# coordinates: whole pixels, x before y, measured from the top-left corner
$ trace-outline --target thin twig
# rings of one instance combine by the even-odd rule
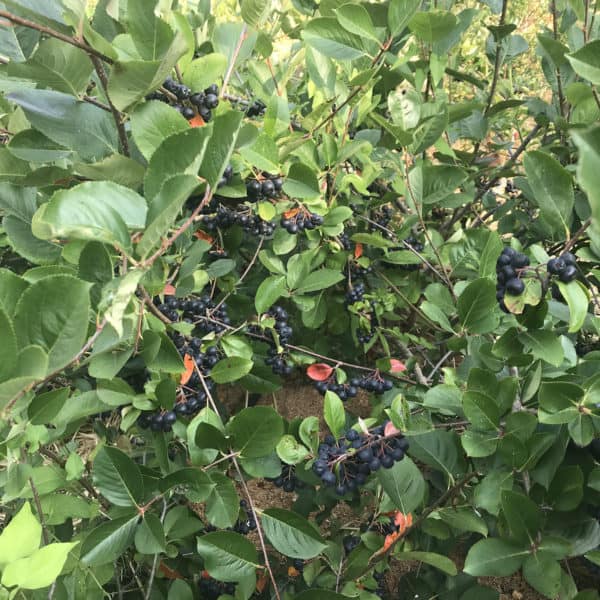
[[[562,84],[561,73],[560,69],[557,65],[555,69],[557,78],[557,88],[559,99],[559,111],[561,116],[565,117],[565,113],[566,103],[565,96],[563,90]],[[558,21],[556,4],[555,0],[551,0],[552,25],[553,29],[553,35],[554,39],[558,41]]]
[[[48,545],[50,542],[50,540],[43,513],[40,500],[39,494],[32,478],[33,477],[29,477],[29,481],[32,492],[33,497],[36,507],[38,514],[39,519],[42,527],[42,534],[44,545]]]
[[[87,102],[96,106],[108,112],[112,112],[110,106],[107,105],[99,101],[95,98],[87,95],[84,95],[82,98],[83,101]]]
[[[97,56],[90,54],[90,58],[103,88],[105,96],[114,119],[116,125],[123,154],[128,157],[130,156],[129,145],[121,113],[115,106],[110,98],[108,90],[108,78],[102,62]]]
[[[149,600],[152,591],[152,587],[156,572],[159,557],[159,553],[155,553],[154,557],[151,572],[149,578],[145,595],[145,600]],[[163,496],[163,507],[160,519],[161,523],[165,522],[164,521],[167,510],[167,503],[165,498]]]
[[[75,38],[65,35],[55,30],[18,16],[4,10],[0,10],[0,16],[14,23],[28,28],[33,29],[77,47],[109,64],[115,63],[111,58],[98,51],[91,46],[84,42],[80,41]]]
[[[488,114],[492,104],[498,81],[501,62],[500,43],[496,41],[496,52],[495,57],[493,77],[487,102],[484,112],[484,116]],[[503,0],[502,8],[498,26],[501,27],[505,24],[508,0]]]
[[[259,516],[257,513],[252,497],[247,486],[243,475],[236,458],[232,458],[232,462],[239,476],[241,485],[248,501],[249,507],[256,525],[256,529],[264,559],[265,567],[269,575],[273,588],[276,600],[281,600],[277,583],[272,570],[267,552]]]
[[[247,25],[245,22],[241,30],[240,35],[229,65],[224,78],[222,86],[220,92],[220,98],[223,98],[232,75],[242,46],[247,36]]]

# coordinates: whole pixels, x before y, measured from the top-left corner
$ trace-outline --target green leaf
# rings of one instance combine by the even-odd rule
[[[564,358],[564,352],[559,338],[553,332],[546,330],[534,330],[523,332],[519,335],[519,339],[535,358],[543,360],[555,366],[559,366],[562,362]]]
[[[276,447],[277,454],[283,463],[294,465],[300,463],[308,456],[309,452],[306,447],[298,442],[294,436],[288,434],[282,437]]]
[[[39,88],[50,88],[70,95],[76,96],[84,91],[89,81],[90,76],[94,67],[85,52],[80,49],[56,39],[51,38],[42,41],[32,58],[25,63],[9,63],[8,70],[9,75],[15,77],[35,80]]]
[[[417,126],[421,113],[421,101],[420,96],[414,89],[402,87],[404,88],[391,92],[388,96],[387,102],[392,121],[396,125],[405,130],[412,129]]]
[[[498,318],[494,308],[496,304],[496,295],[494,283],[490,279],[482,278],[471,282],[461,294],[458,300],[458,313],[463,327],[473,333],[486,333],[495,329],[498,324]]]
[[[32,230],[34,234],[42,239],[68,238],[73,239],[99,241],[110,244],[114,244],[125,250],[132,248],[128,229],[141,229],[145,226],[146,216],[146,201],[134,191],[111,182],[83,182],[72,188],[56,191],[48,203],[42,205],[33,218]],[[98,202],[98,198],[102,198],[102,203]]]
[[[574,131],[572,134],[573,139],[579,150],[579,158],[577,168],[577,175],[579,183],[588,196],[592,214],[594,218],[593,226],[597,231],[600,217],[600,126],[596,126],[583,131]]]
[[[430,565],[453,577],[456,576],[458,572],[455,563],[449,558],[445,556],[431,552],[410,551],[406,552],[399,552],[395,557],[399,560],[416,560]]]
[[[586,79],[595,85],[600,85],[600,40],[593,40],[585,45],[575,52],[565,56],[577,74]]]
[[[227,59],[224,55],[217,53],[210,53],[194,60],[190,64],[183,74],[183,82],[193,90],[203,90],[223,76],[227,68]]]
[[[270,3],[269,0],[243,0],[241,3],[241,15],[243,20],[248,24],[255,27],[259,25],[270,7]]]
[[[70,157],[73,153],[57,144],[38,131],[33,129],[26,129],[13,136],[7,147],[11,154],[20,160],[32,162],[51,162]]]
[[[138,161],[119,154],[113,154],[97,162],[91,164],[78,162],[74,166],[74,172],[82,178],[96,181],[107,180],[132,189],[139,189],[142,183],[145,172],[144,168]]]
[[[198,552],[203,559],[205,568],[211,576],[218,580],[225,581],[239,581],[246,577],[253,575],[258,566],[258,556],[255,546],[240,534],[232,532],[221,531],[207,534],[196,539]]]
[[[137,248],[138,253],[142,258],[148,255],[152,249],[158,245],[176,220],[184,204],[198,184],[197,178],[192,175],[181,174],[169,178],[163,184],[158,195],[154,197],[148,211],[146,228]]]
[[[464,470],[464,462],[459,459],[459,455],[460,445],[458,436],[454,432],[439,430],[412,436],[410,440],[411,456],[435,469],[447,474],[448,478],[451,480]]]
[[[118,506],[132,506],[138,504],[142,499],[144,491],[144,485],[141,473],[138,466],[131,460],[127,454],[116,448],[104,446],[96,455],[93,466],[93,474],[94,482],[101,494],[114,504]]]
[[[588,313],[589,293],[586,287],[580,282],[576,280],[568,284],[558,281],[557,284],[562,295],[565,299],[569,307],[569,333],[574,333],[580,330],[584,323]]]
[[[557,471],[548,490],[548,496],[555,511],[561,511],[565,512],[574,510],[580,505],[584,492],[584,476],[581,468],[577,465],[562,465]]]
[[[250,372],[253,366],[253,361],[245,358],[235,356],[222,359],[211,369],[211,379],[217,383],[229,383],[238,380]]]
[[[214,484],[208,475],[198,469],[190,467],[186,467],[175,471],[167,475],[160,481],[159,486],[160,491],[164,493],[175,487],[181,487],[186,489],[185,493],[186,497],[192,496],[194,502],[201,502],[205,501],[214,487]]]
[[[528,583],[540,593],[549,598],[557,598],[560,591],[562,572],[559,563],[552,557],[543,552],[537,552],[531,555],[524,561],[523,568],[523,576]]]
[[[150,101],[139,105],[132,114],[130,120],[133,137],[139,150],[148,161],[164,140],[175,134],[189,130],[189,124],[181,114],[163,102],[157,101]]]
[[[519,542],[526,544],[532,544],[537,538],[537,534],[541,526],[542,520],[542,515],[536,503],[523,494],[515,492],[511,490],[504,490],[501,494],[501,501],[502,511],[507,522],[512,536]]]
[[[173,32],[168,24],[155,16],[156,0],[128,0],[125,18],[127,29],[140,56],[145,60],[153,61],[162,58],[168,50],[174,37]]]
[[[20,90],[7,95],[7,98],[21,107],[30,123],[47,137],[57,143],[78,153],[83,160],[94,160],[118,152],[117,131],[111,115],[94,105],[76,100],[73,96],[49,90]]]
[[[391,0],[388,9],[388,21],[390,30],[393,36],[400,34],[405,28],[421,4],[420,0]]]
[[[179,174],[196,175],[200,166],[207,155],[207,145],[212,142],[211,134],[213,130],[209,127],[194,128],[172,135],[164,140],[153,154],[148,167],[144,181],[144,191],[146,196],[151,202],[151,207],[167,179]]]
[[[115,561],[130,546],[133,541],[135,532],[138,522],[138,515],[131,517],[124,517],[111,520],[100,525],[91,531],[82,543],[80,555],[82,564],[90,566],[107,564]]]
[[[497,430],[498,428],[501,414],[496,402],[489,396],[483,393],[472,391],[467,391],[463,396],[463,408],[465,415],[471,422],[474,428],[479,431]]]
[[[315,557],[322,553],[327,546],[317,529],[305,518],[294,512],[277,508],[271,508],[260,513],[261,524],[267,537],[276,550],[286,556],[307,560]]]
[[[336,593],[330,590],[316,589],[311,588],[302,592],[294,597],[294,600],[347,600],[348,596]]]
[[[541,216],[552,232],[558,235],[563,235],[569,231],[574,201],[573,187],[571,177],[566,169],[554,158],[548,153],[540,151],[532,151],[525,155],[524,164],[531,190],[539,207]]]
[[[307,165],[297,162],[292,165],[284,181],[283,190],[289,197],[304,199],[313,199],[320,196],[320,191],[317,177],[313,170]]]
[[[278,149],[273,139],[265,134],[260,134],[252,144],[246,145],[240,149],[240,153],[244,160],[255,168],[268,172],[274,173],[279,171],[279,166]]]
[[[339,23],[345,30],[360,37],[370,39],[379,42],[373,23],[369,14],[365,8],[361,5],[355,4],[345,4],[335,11],[336,16]]]
[[[324,268],[312,272],[305,278],[300,286],[296,289],[297,294],[303,294],[318,291],[332,286],[345,278],[342,272],[332,269]]]
[[[461,531],[466,531],[478,533],[485,537],[488,535],[488,528],[485,519],[477,513],[474,507],[469,506],[457,507],[452,507],[442,508],[433,514],[454,529]]]
[[[215,118],[214,123],[213,133],[198,174],[205,179],[212,190],[216,190],[217,185],[228,165],[236,143],[239,131],[243,121],[243,114],[239,111],[231,110]]]
[[[39,522],[32,513],[30,504],[26,502],[10,522],[5,526],[0,535],[0,568],[19,559],[32,555],[39,547],[41,542],[42,528]]]
[[[17,353],[17,337],[12,322],[4,310],[0,306],[0,339],[2,339],[2,344],[0,347],[0,381],[7,379],[16,367]]]
[[[264,406],[254,406],[242,410],[229,422],[227,428],[229,433],[234,439],[234,448],[247,458],[264,456],[272,452],[283,435],[284,431],[282,418],[273,408]]]
[[[463,169],[448,165],[432,165],[427,163],[422,166],[422,176],[423,180],[422,189],[422,200],[423,204],[435,204],[443,201],[454,193],[468,178],[468,173]]]
[[[302,36],[306,44],[328,57],[340,60],[353,60],[364,56],[365,52],[363,41],[360,37],[347,31],[332,17],[321,17],[312,20],[305,25],[302,31]]]
[[[7,565],[2,574],[2,585],[9,587],[17,586],[22,589],[41,589],[50,586],[60,574],[67,559],[69,553],[79,542],[72,543],[52,543],[34,552],[31,556],[14,561]]]
[[[158,517],[151,513],[147,513],[141,523],[136,530],[134,539],[136,550],[143,554],[157,554],[165,550],[166,543],[164,529]]]
[[[502,539],[485,539],[477,542],[470,548],[465,561],[464,571],[470,575],[475,576],[492,576],[501,577],[510,576],[518,570],[529,553],[528,549],[509,541]]]
[[[282,275],[281,276],[273,275],[264,279],[258,287],[255,297],[255,307],[257,314],[261,314],[267,311],[287,290],[286,283],[286,277]]]
[[[328,390],[325,394],[324,403],[324,417],[325,421],[333,435],[337,438],[343,434],[345,428],[346,416],[344,407],[341,400],[337,394]]]
[[[24,292],[19,301],[14,316],[14,326],[17,339],[21,348],[31,345],[39,346],[48,353],[47,373],[57,371],[73,360],[84,344],[87,336],[89,312],[89,284],[68,275],[57,275],[42,279],[33,284]]]
[[[391,500],[396,508],[406,514],[414,511],[423,502],[426,486],[425,481],[421,473],[414,463],[409,457],[405,457],[402,461],[396,462],[391,469],[382,469],[377,472],[378,479],[384,490]]]
[[[458,20],[456,16],[449,11],[437,10],[430,10],[426,12],[417,12],[409,21],[408,26],[413,33],[422,40],[430,43],[439,41],[449,35],[458,24]]]

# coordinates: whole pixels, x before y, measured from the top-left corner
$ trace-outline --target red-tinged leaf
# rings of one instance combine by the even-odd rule
[[[256,588],[257,592],[262,593],[266,588],[269,582],[269,579],[267,574],[266,573],[262,573],[257,579]]]
[[[164,574],[165,578],[172,580],[179,579],[184,579],[183,575],[176,571],[170,568],[161,561],[159,565],[159,571]]]
[[[411,512],[406,515],[399,511],[395,515],[394,523],[398,529],[398,534],[402,536],[408,528],[412,527],[413,521]]]
[[[190,127],[194,128],[203,126],[206,124],[205,122],[200,115],[198,115],[194,117],[189,121]]]
[[[400,373],[406,370],[406,367],[404,363],[396,359],[390,359],[390,363],[391,367],[390,369],[390,373]]]
[[[175,287],[169,284],[166,284],[164,288],[163,293],[165,295],[175,295],[176,291]]]
[[[392,533],[387,535],[384,542],[383,549],[384,552],[388,550],[399,536],[399,532],[394,532]]]
[[[317,364],[310,365],[307,369],[307,374],[309,378],[315,381],[324,381],[328,379],[332,374],[334,370],[333,367],[323,363],[315,363]]]
[[[291,218],[295,216],[299,213],[300,209],[298,208],[294,208],[284,212],[283,215],[286,218]]]
[[[214,238],[207,233],[201,230],[197,230],[194,235],[197,239],[200,239],[212,244],[214,240]]]
[[[186,354],[184,356],[184,362],[185,370],[181,377],[180,384],[185,385],[190,379],[194,371],[195,365],[195,361],[190,355]]]
[[[384,435],[387,436],[391,436],[400,433],[400,430],[399,430],[395,427],[391,421],[389,421],[385,426],[384,431]]]
[[[300,575],[299,571],[292,566],[289,566],[288,569],[288,576],[291,577],[297,577]]]
[[[363,244],[361,243],[356,243],[354,250],[354,258],[356,259],[360,258],[363,254]]]

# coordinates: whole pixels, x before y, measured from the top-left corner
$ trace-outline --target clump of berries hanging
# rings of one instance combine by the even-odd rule
[[[246,184],[247,201],[254,203],[260,200],[277,198],[283,188],[283,179],[280,175],[274,176],[267,173],[263,173],[260,179],[253,178],[248,180]]]
[[[377,394],[381,394],[393,388],[393,382],[380,376],[377,372],[370,375],[357,378],[353,378],[347,383],[338,383],[334,373],[328,379],[321,381],[315,381],[314,386],[323,396],[328,391],[335,392],[342,401],[356,396],[359,388]]]
[[[571,252],[566,252],[557,258],[550,259],[547,264],[547,270],[550,275],[557,276],[560,281],[564,283],[569,283],[575,279],[577,275],[576,257]]]
[[[322,216],[308,211],[303,208],[285,212],[281,219],[280,224],[288,233],[293,234],[306,230],[311,230],[323,224],[324,220]]]
[[[280,306],[273,306],[266,314],[275,320],[274,329],[280,342],[278,345],[273,337],[268,342],[270,346],[265,363],[270,366],[272,370],[275,374],[287,376],[293,372],[293,367],[292,363],[288,361],[285,349],[285,345],[289,342],[293,333],[293,329],[288,323],[288,313]]]
[[[286,492],[293,492],[304,487],[304,482],[298,479],[296,475],[295,466],[282,463],[282,470],[280,475],[274,478],[265,478],[269,481],[273,483],[276,487],[281,488]]]
[[[204,570],[198,583],[200,597],[204,600],[216,600],[223,595],[226,594],[231,596],[235,594],[236,583],[218,581],[214,579]]]
[[[523,271],[530,263],[529,258],[524,254],[518,252],[510,247],[505,247],[496,262],[497,285],[496,290],[497,290],[496,297],[499,303],[501,309],[505,312],[509,312],[505,304],[504,299],[507,293],[513,296],[519,296],[524,292],[525,288],[524,282],[521,278]]]
[[[209,122],[212,118],[212,111],[219,105],[219,87],[214,83],[202,91],[194,92],[187,86],[178,82],[171,78],[167,78],[163,84],[163,89],[175,96],[177,100],[173,100],[172,97],[158,90],[146,97],[150,100],[154,99],[169,103],[177,110],[188,120],[193,119],[197,114],[202,118],[204,122]]]
[[[394,428],[386,436],[386,430],[389,425],[387,422],[365,433],[351,429],[346,432],[344,437],[337,440],[331,435],[326,436],[323,442],[319,445],[317,458],[312,465],[312,470],[326,486],[335,487],[336,494],[342,496],[349,492],[353,492],[366,483],[368,476],[382,468],[389,469],[398,461],[402,460],[409,445],[405,437]]]

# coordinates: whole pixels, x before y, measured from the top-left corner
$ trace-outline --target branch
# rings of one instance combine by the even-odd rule
[[[127,136],[122,118],[121,113],[114,105],[110,98],[108,90],[108,79],[101,60],[96,56],[90,54],[90,58],[93,64],[102,86],[111,112],[116,125],[122,150],[123,154],[128,157],[130,156],[129,146]]]
[[[225,92],[230,80],[242,46],[247,36],[247,25],[245,22],[241,30],[239,38],[224,78],[220,93],[220,98],[224,97]]]
[[[109,64],[115,63],[111,58],[98,51],[86,43],[80,41],[75,38],[65,35],[55,30],[18,16],[4,10],[0,10],[0,16],[18,25],[36,30],[47,35],[58,39],[83,50],[87,53]]]
[[[498,81],[501,63],[500,48],[500,43],[496,41],[496,50],[494,68],[493,77],[485,110],[483,115],[487,115],[491,107],[495,93]],[[499,21],[498,26],[502,26],[505,24],[508,0],[503,0],[501,15]]]
[[[32,478],[33,477],[29,477],[29,482],[39,518],[42,528],[42,533],[44,545],[48,545],[50,542],[49,536],[44,517],[41,505],[39,494]]]

